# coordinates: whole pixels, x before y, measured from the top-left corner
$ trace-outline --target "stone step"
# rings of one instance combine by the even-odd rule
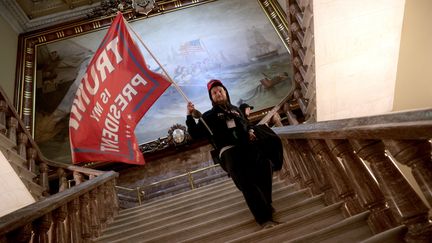
[[[405,243],[404,237],[407,232],[408,228],[404,225],[401,225],[389,230],[380,233],[372,236],[365,240],[361,241],[361,243]]]
[[[322,243],[345,242],[358,242],[366,239],[372,236],[373,234],[368,225],[367,220],[369,216],[369,210],[355,215],[348,218],[332,224],[322,229],[297,238],[292,240],[287,240],[283,242],[298,243],[307,243],[316,242]]]
[[[156,200],[157,200],[174,195],[176,195],[182,192],[188,191],[192,190],[189,182],[185,182],[168,188],[167,189],[150,192],[146,193],[143,200],[146,202],[150,202]],[[211,184],[220,180],[223,180],[228,178],[226,172],[222,172],[224,173],[221,173],[209,175],[203,178],[194,178],[194,183],[195,189],[200,188],[205,185]]]
[[[119,216],[128,214],[132,212],[133,214],[137,210],[145,208],[149,210],[153,208],[163,207],[165,203],[166,205],[170,204],[174,202],[179,202],[188,199],[192,198],[197,195],[202,194],[210,193],[214,190],[218,190],[226,186],[235,187],[231,179],[226,179],[226,180],[215,183],[211,185],[205,186],[186,192],[181,193],[168,197],[155,201],[146,203],[137,207],[122,210],[119,212]]]
[[[254,233],[243,236],[227,242],[282,242],[291,239],[299,237],[303,235],[312,233],[319,230],[343,220],[343,216],[341,208],[342,203],[341,202],[326,207],[322,209],[313,212],[283,223],[272,228],[268,229],[260,230]]]
[[[161,221],[169,218],[171,222],[177,218],[183,219],[186,215],[195,215],[219,208],[225,205],[235,204],[237,202],[241,202],[243,198],[242,194],[238,191],[227,191],[225,192],[219,193],[212,196],[205,197],[201,199],[187,204],[183,204],[179,207],[161,211],[148,213],[149,212],[138,212],[135,214],[116,220],[110,224],[104,232],[108,234],[113,230],[118,231],[123,228],[127,228],[131,226],[148,222],[149,223],[153,222],[153,220]],[[287,186],[273,191],[273,198],[278,198],[291,193],[294,195],[296,193],[293,186]],[[310,191],[306,190],[296,192],[299,194],[308,194]]]
[[[144,237],[145,239],[157,237],[169,232],[181,232],[186,228],[206,222],[213,219],[219,219],[220,225],[224,222],[237,222],[246,219],[252,220],[252,216],[248,209],[246,204],[243,198],[239,198],[236,202],[226,205],[222,200],[217,208],[209,211],[207,210],[203,213],[197,214],[192,210],[178,220],[177,221],[169,220],[164,220],[152,222],[142,225],[137,224],[135,227],[130,227],[125,231],[119,231],[108,235],[105,234],[97,240],[98,242],[135,241],[142,241]],[[273,205],[274,203],[275,208],[283,208],[304,200],[310,196],[310,191],[305,189],[305,190],[289,193],[282,188],[280,190],[282,195],[278,197],[276,191]],[[213,228],[219,224],[211,224],[207,225]]]
[[[179,242],[177,241],[186,242],[226,242],[261,230],[261,228],[251,217],[236,223],[233,223],[229,221],[221,221],[216,229],[210,232],[204,232],[197,226],[189,228],[179,233],[181,235],[176,235],[172,233],[152,240],[152,241],[167,242]],[[277,210],[274,216],[275,221],[286,222],[294,219],[300,215],[308,214],[323,208],[325,207],[324,201],[322,195],[319,195],[286,207],[282,205],[275,205]],[[216,224],[211,222],[209,223]]]
[[[203,198],[228,192],[233,192],[240,193],[233,183],[230,178],[229,180],[219,183],[214,186],[199,188],[195,190],[175,195],[169,198],[164,198],[159,202],[155,202],[150,204],[146,204],[134,208],[123,210],[116,216],[115,221],[120,220],[123,218],[136,215],[138,214],[144,217],[151,214],[152,215],[162,212],[172,210],[176,208],[182,207],[188,204],[192,204],[197,201],[198,198]],[[273,185],[273,191],[276,191],[280,188],[285,187],[284,182],[275,182]],[[293,189],[297,186],[291,185],[288,187]]]

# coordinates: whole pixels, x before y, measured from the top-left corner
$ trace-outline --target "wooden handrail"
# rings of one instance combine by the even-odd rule
[[[302,124],[294,126],[276,127],[272,129],[281,137],[293,139],[324,139],[322,138],[331,139],[428,139],[432,137],[432,109],[424,109],[415,111],[391,113],[383,115],[328,121],[306,124]]]
[[[92,175],[97,176],[105,173],[105,171],[102,171],[89,168],[72,165],[59,162],[51,160],[45,158],[44,161],[50,165],[58,168],[62,168],[67,170],[79,172],[88,175]]]
[[[49,197],[17,210],[6,215],[0,218],[0,237],[14,230],[24,226],[64,205],[79,197],[104,184],[109,181],[118,177],[118,173],[111,171],[100,175],[92,180],[86,181],[76,186],[62,192],[57,193]]]

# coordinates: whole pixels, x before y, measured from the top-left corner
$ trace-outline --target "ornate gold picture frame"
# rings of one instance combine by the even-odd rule
[[[147,16],[137,16],[131,12],[124,12],[124,16],[138,33],[155,53],[173,78],[186,92],[199,109],[205,110],[210,104],[206,92],[205,83],[211,78],[220,78],[231,92],[232,102],[236,104],[243,102],[252,103],[258,110],[275,105],[292,85],[292,73],[288,48],[289,39],[287,26],[284,16],[276,0],[255,1],[245,0],[204,0],[200,1],[156,1],[159,11],[152,12]],[[17,89],[15,105],[27,128],[33,135],[45,156],[51,159],[67,162],[69,157],[67,123],[69,114],[62,114],[68,109],[57,109],[67,96],[74,95],[70,90],[78,72],[82,71],[115,16],[110,16],[59,26],[20,36],[20,47],[19,70],[17,74]],[[155,104],[155,108],[150,110],[136,130],[138,141],[144,143],[161,136],[165,136],[172,125],[183,121],[185,112],[186,102],[182,105],[180,96],[170,88]],[[143,53],[148,64],[153,70],[158,71],[158,67],[150,59],[148,54]],[[144,121],[150,117],[158,117],[155,121]],[[150,129],[154,134],[144,135]],[[49,143],[50,149],[44,146]]]

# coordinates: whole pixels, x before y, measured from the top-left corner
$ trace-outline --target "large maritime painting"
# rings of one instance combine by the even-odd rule
[[[236,105],[246,102],[259,110],[273,106],[286,96],[292,86],[292,75],[290,65],[290,55],[257,2],[249,0],[218,0],[210,3],[149,18],[131,23],[132,28],[141,38],[167,72],[199,110],[204,111],[210,109],[210,105],[206,84],[211,79],[220,79],[229,90],[232,103]],[[35,128],[35,138],[45,156],[53,160],[70,162],[70,153],[68,133],[68,120],[71,103],[79,82],[77,76],[83,72],[106,32],[104,30],[42,45],[37,48]],[[158,138],[167,136],[168,129],[175,124],[185,124],[186,102],[174,87],[170,87],[153,106],[139,123],[135,131],[139,143],[145,143]],[[162,73],[162,68],[152,59],[143,46],[141,48],[150,69]]]

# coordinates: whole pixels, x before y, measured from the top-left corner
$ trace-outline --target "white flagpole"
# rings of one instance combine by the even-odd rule
[[[164,68],[160,63],[149,49],[144,43],[141,37],[137,34],[129,23],[123,17],[123,21],[124,21],[126,25],[133,33],[139,40],[144,47],[151,56],[160,67],[161,69],[169,80],[174,86],[176,89],[183,97],[186,101],[187,102],[191,102],[178,85],[170,76]]]

